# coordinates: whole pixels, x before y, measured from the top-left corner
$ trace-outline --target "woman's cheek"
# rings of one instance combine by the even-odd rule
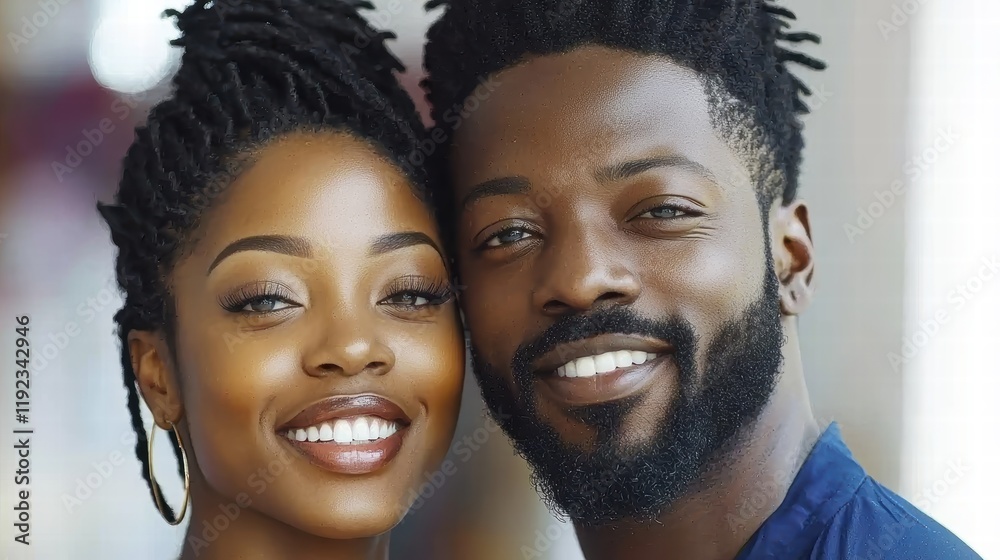
[[[232,352],[223,344],[205,336],[203,346],[192,351],[185,373],[184,405],[191,432],[192,445],[196,454],[199,468],[211,486],[226,495],[246,491],[246,481],[267,460],[259,455],[267,435],[260,432],[265,424],[262,417],[268,402],[288,386],[298,368],[297,354],[291,348],[266,344],[261,340],[246,343]]]

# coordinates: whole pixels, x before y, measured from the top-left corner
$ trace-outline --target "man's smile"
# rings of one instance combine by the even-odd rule
[[[676,369],[660,367],[674,362],[671,358],[674,348],[670,343],[640,336],[619,334],[606,334],[568,343],[560,343],[533,363],[532,370],[540,386],[540,392],[549,399],[565,407],[578,407],[614,401],[633,396],[644,390],[657,376],[676,380]]]
[[[612,372],[617,369],[645,363],[665,353],[672,352],[673,346],[669,343],[635,335],[617,334],[604,334],[576,341],[560,343],[533,362],[532,367],[533,372],[539,375],[555,374],[561,377],[587,377]]]
[[[583,377],[573,377],[554,375],[547,375],[538,377],[540,387],[539,391],[551,400],[568,407],[578,407],[616,401],[637,395],[645,390],[659,377],[661,383],[677,384],[677,371],[671,354],[662,354],[651,360],[615,368],[611,371]]]

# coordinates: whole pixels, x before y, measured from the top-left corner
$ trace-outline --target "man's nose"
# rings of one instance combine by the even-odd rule
[[[542,260],[544,268],[541,274],[539,283],[533,295],[534,303],[544,314],[554,316],[585,312],[606,304],[628,305],[638,298],[641,288],[639,278],[630,268],[630,263],[615,248],[613,243],[603,241],[601,235],[595,232],[576,234],[561,236],[554,245],[547,248],[547,253]]]

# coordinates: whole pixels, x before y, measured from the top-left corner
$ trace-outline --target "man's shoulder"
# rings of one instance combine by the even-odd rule
[[[981,556],[977,554],[952,532],[901,497],[871,478],[867,476],[855,493],[829,521],[815,545],[811,558],[858,560],[982,560]]]

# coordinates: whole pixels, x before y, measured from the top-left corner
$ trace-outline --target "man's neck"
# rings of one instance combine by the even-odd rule
[[[636,560],[663,560],[675,558],[685,560],[733,560],[752,535],[777,508],[820,434],[820,429],[813,416],[798,361],[798,352],[786,357],[785,370],[770,402],[744,439],[746,444],[713,461],[714,467],[690,494],[682,498],[653,523],[622,522],[598,527],[577,526],[577,534],[586,560],[611,560],[625,557]]]

